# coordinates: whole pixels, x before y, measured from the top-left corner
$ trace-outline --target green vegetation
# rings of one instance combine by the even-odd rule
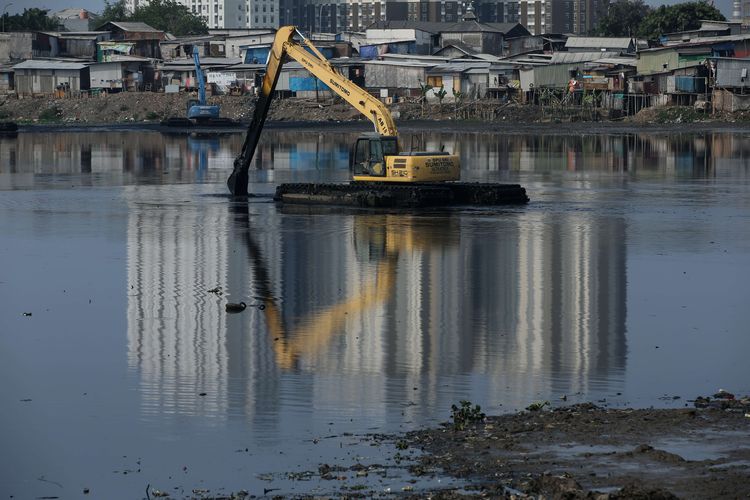
[[[606,15],[600,18],[595,34],[602,36],[615,37],[625,37],[632,36],[636,34],[640,25],[649,13],[651,11],[651,7],[645,4],[643,0],[615,0],[609,4],[609,7]]]
[[[452,405],[451,408],[451,417],[453,421],[454,430],[464,430],[469,425],[474,423],[483,421],[487,416],[481,411],[481,407],[477,405],[472,406],[470,401],[463,400],[459,402],[460,406]]]
[[[538,402],[535,402],[526,407],[526,411],[534,412],[543,410],[545,406],[550,406],[550,402],[548,401],[542,401]]]
[[[157,112],[153,111],[149,111],[146,115],[146,119],[149,120],[156,120],[160,118],[160,116]]]
[[[601,18],[595,31],[596,35],[614,37],[635,36],[652,40],[656,40],[664,34],[691,30],[699,28],[702,20],[715,20],[722,21],[726,20],[719,10],[706,0],[699,0],[671,5],[663,5],[655,9],[645,4],[643,0],[615,0],[609,4],[607,14]]]
[[[649,39],[657,39],[660,35],[682,31],[693,30],[699,28],[702,20],[710,20],[725,21],[726,19],[717,8],[706,1],[702,0],[672,5],[663,5],[650,12],[639,26],[638,35]]]
[[[102,24],[112,21],[143,22],[154,28],[179,36],[202,34],[208,34],[208,28],[203,18],[192,13],[188,7],[173,0],[153,0],[146,5],[140,6],[130,15],[126,9],[124,0],[119,0],[113,3],[105,0],[106,5],[101,18]]]
[[[45,122],[56,122],[61,120],[62,115],[62,111],[56,106],[52,106],[43,110],[39,115],[39,120]]]
[[[434,93],[439,98],[439,102],[441,105],[443,100],[447,94],[447,91],[445,90],[443,85],[441,85],[440,89]]]
[[[22,14],[11,15],[4,13],[2,17],[2,25],[5,31],[54,31],[58,29],[58,22],[54,19],[48,16],[48,9],[32,8],[25,8]]]
[[[692,107],[684,106],[672,106],[658,109],[654,118],[654,122],[661,124],[672,123],[688,123],[704,121],[710,117],[704,111],[696,109]]]

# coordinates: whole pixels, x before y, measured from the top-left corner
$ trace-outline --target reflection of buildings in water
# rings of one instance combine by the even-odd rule
[[[216,297],[206,291],[224,282],[229,259],[225,239],[227,220],[223,208],[206,205],[195,207],[177,203],[171,209],[164,206],[153,212],[152,200],[160,199],[158,191],[143,195],[143,187],[127,187],[123,196],[130,203],[127,242],[128,264],[128,363],[132,369],[137,369],[142,381],[143,411],[147,414],[163,413],[170,414],[181,413],[224,412],[226,405],[226,390],[228,373],[226,345],[224,336],[226,318]],[[200,392],[210,393],[210,397],[197,399]]]
[[[259,170],[334,170],[348,166],[349,149],[354,140],[348,141],[353,135],[348,133],[326,134],[315,132],[302,132],[298,131],[290,132],[274,130],[264,131],[264,136],[257,148],[252,161],[252,168]]]
[[[543,223],[522,216],[479,223],[469,216],[280,215],[271,206],[261,210],[263,216],[233,213],[228,220],[224,206],[159,211],[157,219],[140,203],[137,191],[127,192],[132,205],[128,247],[129,284],[133,286],[128,307],[129,365],[138,371],[144,387],[144,412],[208,413],[252,415],[273,413],[290,400],[331,408],[369,405],[386,399],[435,403],[443,376],[474,373],[489,377],[486,389],[492,394],[528,394],[589,391],[596,381],[612,382],[625,367],[625,229],[622,221],[603,229],[594,218],[572,215]],[[272,329],[268,314],[252,307],[237,317],[223,314],[223,301],[205,292],[218,284],[243,297],[257,296],[259,273],[252,253],[261,253],[266,284],[282,317],[280,333]],[[278,369],[312,373],[287,385]],[[208,392],[213,398],[195,398],[198,392]],[[250,234],[257,249],[246,246]]]
[[[112,131],[105,133],[96,132],[58,133],[51,134],[23,133],[9,143],[8,154],[5,147],[0,148],[0,173],[9,173],[10,161],[3,161],[6,155],[10,158],[12,152],[15,172],[34,174],[106,174],[110,182],[124,179],[130,176],[144,176],[169,174],[170,178],[182,180],[193,180],[196,172],[201,172],[201,155],[209,152],[212,162],[228,169],[241,142],[240,134],[196,141],[183,134],[168,135],[156,132],[134,131]]]
[[[553,393],[587,392],[615,379],[624,371],[626,354],[626,232],[624,219],[614,219],[606,227],[594,218],[586,216],[571,216],[550,225],[549,230],[541,232],[536,228],[523,229],[519,237],[519,261],[520,289],[519,320],[515,337],[518,343],[515,373],[537,373],[541,370],[551,375]]]
[[[744,165],[741,161],[749,155],[750,145],[740,134],[714,132],[692,133],[680,133],[672,132],[658,133],[644,133],[576,134],[506,134],[472,133],[450,134],[443,133],[421,134],[404,134],[406,139],[434,150],[442,146],[461,157],[463,177],[470,178],[476,175],[487,178],[487,172],[510,171],[546,172],[563,170],[589,172],[623,172],[654,171],[669,176],[692,176],[703,177],[713,175],[717,165]]]

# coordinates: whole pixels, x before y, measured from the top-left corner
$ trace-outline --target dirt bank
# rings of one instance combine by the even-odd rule
[[[482,496],[540,496],[544,498],[650,498],[747,498],[750,494],[750,418],[741,407],[735,411],[712,408],[695,408],[656,410],[606,409],[590,404],[581,404],[548,411],[530,411],[488,418],[484,422],[469,425],[465,430],[455,430],[453,426],[409,433],[404,442],[425,452],[411,471],[417,475],[432,474],[438,471],[469,480],[474,485],[468,489]],[[456,492],[445,491],[439,496],[452,497]]]
[[[153,123],[172,117],[185,117],[189,94],[136,93],[117,93],[84,98],[23,98],[0,96],[0,119],[24,123],[78,123],[82,124]],[[539,106],[508,103],[492,100],[473,102],[423,105],[417,102],[403,102],[389,106],[394,117],[400,121],[427,120],[451,122],[471,120],[500,125],[509,125],[547,123],[606,121],[608,116],[604,111],[578,108],[563,109],[543,108]],[[339,99],[295,99],[274,100],[269,115],[269,121],[300,121],[327,122],[361,120],[365,118]],[[750,112],[740,112],[729,114],[707,114],[688,107],[675,107],[658,109],[647,109],[632,117],[621,119],[632,124],[656,123],[716,122],[727,123],[745,122],[750,120]],[[220,105],[222,117],[248,122],[252,114],[254,98],[248,96],[212,96],[208,102]]]

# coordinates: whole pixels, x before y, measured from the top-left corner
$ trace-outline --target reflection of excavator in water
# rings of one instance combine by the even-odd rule
[[[288,329],[270,285],[271,281],[262,252],[254,238],[255,233],[250,226],[249,212],[239,213],[238,219],[245,221],[245,240],[256,284],[255,291],[260,301],[270,341],[273,347],[277,364],[282,369],[294,368],[301,356],[311,357],[324,350],[336,336],[343,333],[347,321],[355,321],[357,317],[377,307],[385,305],[393,295],[395,289],[399,256],[404,252],[416,251],[435,247],[456,245],[458,241],[458,230],[446,230],[446,218],[433,219],[421,218],[410,215],[354,215],[353,237],[357,260],[377,264],[364,283],[348,297],[301,320],[295,328]],[[235,210],[250,210],[244,207],[235,206]]]
[[[524,203],[528,201],[525,190],[519,185],[459,183],[460,166],[458,157],[444,152],[399,152],[398,136],[394,120],[384,104],[335,70],[320,52],[291,25],[278,30],[269,54],[267,67],[254,113],[241,153],[235,161],[234,169],[227,182],[232,195],[247,195],[249,167],[266,119],[275,87],[285,59],[290,56],[342,98],[373,122],[376,132],[357,138],[350,160],[353,182],[346,184],[282,184],[277,190],[275,199],[289,203],[323,203],[365,206],[421,206],[428,205]],[[304,46],[294,40],[295,33],[301,37]]]

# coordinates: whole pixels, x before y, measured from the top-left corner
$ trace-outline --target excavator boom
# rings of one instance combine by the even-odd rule
[[[259,94],[255,109],[241,153],[235,161],[234,170],[228,181],[230,192],[235,195],[247,195],[247,187],[249,166],[258,143],[270,106],[273,95],[286,55],[301,64],[312,74],[325,83],[332,90],[373,122],[376,132],[383,136],[397,136],[397,131],[394,120],[383,103],[336,71],[312,43],[301,35],[294,26],[285,26],[278,29],[269,54],[266,71]],[[303,41],[305,47],[294,40],[295,33],[299,35]]]

